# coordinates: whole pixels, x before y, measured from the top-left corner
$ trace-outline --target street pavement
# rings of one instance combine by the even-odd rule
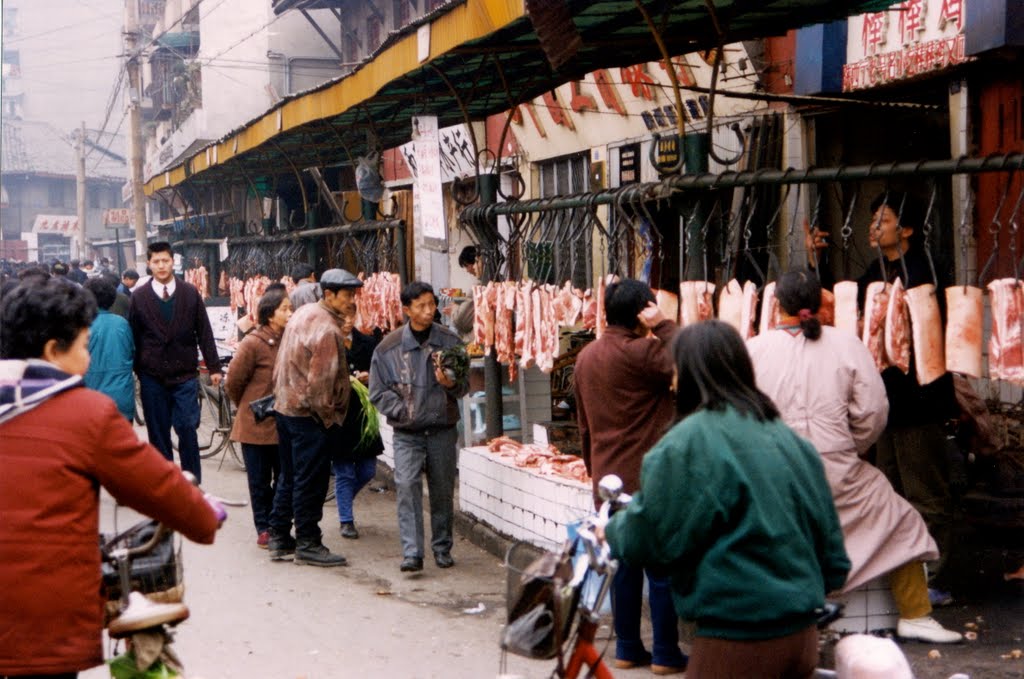
[[[257,548],[249,507],[233,508],[213,547],[184,543],[186,598],[192,617],[178,627],[175,647],[192,679],[309,679],[358,677],[433,678],[486,678],[498,676],[502,667],[498,639],[505,617],[505,573],[501,559],[458,535],[453,553],[457,563],[453,569],[439,570],[428,556],[422,574],[401,574],[394,492],[377,479],[355,501],[360,540],[340,539],[335,504],[325,504],[322,525],[326,545],[348,557],[349,566],[329,569],[269,561],[266,551]],[[1024,678],[1024,659],[1002,658],[1024,645],[1024,592],[1019,583],[1003,583],[1000,576],[1008,550],[964,542],[970,553],[965,567],[966,597],[958,605],[935,612],[938,619],[955,629],[966,629],[965,623],[976,623],[979,637],[975,642],[940,649],[941,658],[930,658],[928,644],[903,645],[918,679],[945,679],[958,670],[976,679]],[[229,458],[222,463],[219,457],[204,461],[204,489],[230,499],[248,499],[245,475]],[[509,656],[504,671],[525,678],[550,676],[554,663]],[[113,529],[115,503],[104,494],[102,518],[104,530]],[[137,518],[129,511],[117,508],[116,519],[122,530]],[[614,673],[627,679],[652,676],[645,668]],[[82,679],[109,677],[104,667],[82,673]],[[613,641],[606,657],[615,655]],[[683,625],[684,640],[690,630]]]

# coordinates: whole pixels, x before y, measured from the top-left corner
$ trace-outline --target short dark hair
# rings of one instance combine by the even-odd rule
[[[757,388],[751,359],[739,334],[731,325],[716,319],[685,326],[675,337],[672,347],[677,373],[676,404],[677,414],[681,419],[699,410],[723,410],[729,406],[760,421],[775,420],[780,414],[771,399]]]
[[[400,294],[401,303],[403,307],[407,307],[411,305],[413,301],[417,299],[426,293],[429,293],[434,296],[436,303],[436,295],[432,286],[428,283],[421,281],[413,281],[404,287]]]
[[[100,309],[107,310],[112,306],[116,299],[117,294],[116,288],[109,280],[102,276],[88,279],[83,285],[83,288],[89,291],[94,297],[97,305]]]
[[[901,227],[914,229],[914,234],[910,237],[914,242],[923,238],[923,229],[925,216],[920,199],[906,192],[900,191],[886,191],[876,196],[871,204],[871,212],[872,216],[883,205],[887,206],[898,216]]]
[[[638,314],[652,302],[656,301],[655,295],[647,284],[635,279],[624,279],[608,286],[605,292],[605,309],[607,321],[609,325],[633,329],[639,324]]]
[[[122,279],[126,278],[136,281],[140,279],[140,275],[136,270],[132,269],[127,269],[122,272],[121,277]]]
[[[17,274],[18,281],[23,281],[29,278],[47,278],[51,275],[46,269],[37,266],[33,266],[21,270]]]
[[[115,289],[115,295],[117,291],[117,287],[121,282],[116,273],[109,271],[102,271],[99,277],[104,279],[110,282]]]
[[[774,294],[778,301],[781,308],[790,316],[798,316],[802,310],[807,310],[812,315],[808,318],[800,320],[800,325],[806,338],[813,341],[818,339],[822,332],[820,320],[816,316],[820,308],[822,292],[820,281],[816,276],[802,270],[795,270],[783,274],[776,283]]]
[[[478,253],[476,246],[470,245],[463,248],[458,257],[458,265],[463,268],[472,265],[477,261]]]
[[[80,262],[78,259],[74,259],[70,261],[70,267],[73,268],[77,268],[80,266]],[[55,265],[59,263],[61,262],[57,261],[53,264]]]
[[[259,326],[264,326],[268,324],[276,311],[281,305],[284,300],[288,298],[286,287],[282,284],[276,283],[268,286],[259,300],[257,306],[257,317]]]
[[[94,266],[94,264],[93,260],[87,259],[82,262],[82,266]]]
[[[306,263],[301,263],[294,267],[290,275],[294,283],[298,283],[300,280],[307,279],[310,275],[314,273],[314,268],[310,265]]]
[[[24,282],[5,297],[0,305],[0,359],[20,359],[41,358],[46,342],[56,340],[59,350],[66,351],[83,330],[89,328],[97,313],[96,304],[92,295],[82,288],[57,279]]]
[[[51,268],[52,274],[55,276],[67,276],[68,272],[68,266],[58,261],[53,264]]]
[[[157,241],[159,242],[150,243],[147,247],[147,262],[155,253],[165,252],[169,254],[173,257],[173,251],[169,242],[165,241]]]

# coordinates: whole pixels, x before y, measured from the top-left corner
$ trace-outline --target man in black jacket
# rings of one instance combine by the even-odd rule
[[[129,316],[136,347],[135,369],[140,381],[142,403],[149,440],[168,460],[173,460],[170,432],[172,425],[178,437],[181,466],[201,480],[201,471],[197,430],[200,421],[197,345],[209,370],[211,382],[216,388],[223,377],[210,322],[201,297],[196,288],[174,276],[172,251],[169,242],[158,242],[149,245],[147,252],[148,263],[153,278],[132,293]]]

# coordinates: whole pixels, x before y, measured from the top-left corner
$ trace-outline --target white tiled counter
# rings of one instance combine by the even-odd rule
[[[560,544],[566,537],[566,525],[581,518],[594,511],[591,485],[561,477],[539,475],[536,470],[516,467],[511,459],[501,457],[488,451],[486,447],[461,448],[459,462],[459,509],[507,537],[528,542],[544,549],[550,549]]]

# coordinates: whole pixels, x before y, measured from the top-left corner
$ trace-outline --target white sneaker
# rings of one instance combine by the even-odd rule
[[[915,640],[939,644],[957,643],[962,641],[963,637],[960,633],[946,629],[937,621],[929,616],[912,619],[899,619],[897,629],[897,636],[902,639]]]

